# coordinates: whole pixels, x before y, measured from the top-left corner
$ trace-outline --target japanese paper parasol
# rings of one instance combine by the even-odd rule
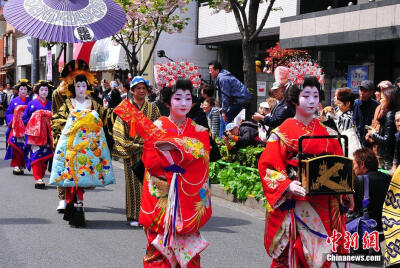
[[[75,43],[92,41],[102,39],[112,35],[119,31],[124,25],[126,21],[126,14],[119,5],[112,0],[10,0],[5,4],[4,11],[4,16],[7,22],[20,31],[27,35],[43,40],[52,42]]]

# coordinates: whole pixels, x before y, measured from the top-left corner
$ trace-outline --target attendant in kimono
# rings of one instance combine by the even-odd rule
[[[187,267],[200,267],[200,254],[209,244],[201,235],[199,230],[211,217],[211,209],[210,192],[208,186],[208,170],[210,146],[208,130],[186,117],[192,105],[192,83],[186,79],[178,79],[175,85],[162,89],[162,96],[171,113],[168,117],[161,117],[153,123],[147,118],[132,104],[125,99],[114,111],[126,122],[135,127],[135,131],[144,139],[143,154],[142,158],[145,169],[139,223],[143,226],[148,242],[145,256],[143,260],[144,267]]]
[[[54,152],[53,162],[50,183],[66,188],[65,192],[66,196],[67,206],[64,213],[64,219],[68,221],[72,226],[79,227],[86,225],[83,208],[83,188],[102,186],[115,183],[115,179],[111,163],[111,157],[105,137],[104,131],[108,131],[114,122],[114,116],[111,109],[105,108],[89,98],[92,86],[94,86],[96,82],[94,75],[90,72],[88,66],[84,61],[78,60],[73,60],[63,69],[62,78],[71,94],[71,98],[67,98],[57,113],[53,114],[52,121],[52,130],[54,141],[56,148]]]
[[[133,228],[139,226],[140,203],[142,192],[143,175],[138,175],[142,178],[138,178],[135,174],[133,167],[137,168],[141,161],[143,149],[143,140],[140,136],[132,137],[131,133],[130,126],[122,121],[122,119],[118,117],[113,127],[114,151],[114,155],[124,160],[124,169],[126,184],[126,214],[127,220]],[[146,95],[148,94],[149,88],[148,81],[137,75],[132,81],[130,87],[130,94],[128,96],[129,102],[136,106],[144,115],[152,121],[154,121],[160,117],[160,114],[157,106],[146,101]]]
[[[25,139],[26,149],[29,154],[27,165],[28,170],[32,169],[33,176],[35,180],[35,188],[40,189],[45,189],[45,184],[43,180],[49,161],[53,155],[53,142],[51,133],[50,122],[52,115],[51,109],[52,103],[49,99],[53,87],[48,81],[40,80],[35,86],[33,91],[38,97],[30,102],[29,102],[22,118],[23,121],[26,126],[25,135],[26,133]]]
[[[31,88],[27,79],[21,79],[15,87],[18,91],[18,97],[15,98],[10,102],[5,114],[6,114],[6,121],[8,128],[6,132],[7,149],[4,160],[12,159],[11,163],[11,167],[14,167],[13,172],[14,175],[23,175],[25,166],[25,159],[27,159],[27,153],[24,145],[25,125],[22,120],[22,117],[27,105],[31,100],[28,95]]]
[[[267,208],[264,245],[268,254],[273,260],[271,267],[330,267],[330,263],[326,259],[326,254],[331,253],[331,247],[326,241],[328,236],[335,230],[344,236],[345,228],[345,217],[341,212],[343,196],[334,195],[306,196],[306,191],[301,185],[296,174],[298,163],[298,141],[301,136],[328,135],[336,135],[334,131],[320,123],[314,114],[318,107],[320,84],[315,76],[305,76],[303,86],[290,85],[286,92],[286,99],[289,105],[295,106],[296,110],[295,117],[287,119],[278,127],[272,131],[264,151],[259,161],[258,167],[264,191],[268,204]],[[303,142],[303,153],[311,157],[324,154],[344,155],[337,139],[308,139]],[[339,243],[338,254],[346,253],[343,245]]]

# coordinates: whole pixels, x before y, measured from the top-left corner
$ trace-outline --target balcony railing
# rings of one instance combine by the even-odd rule
[[[357,5],[359,1],[357,0],[323,0],[317,1],[301,0],[300,5],[300,15],[315,12],[326,10],[343,7],[354,5]]]

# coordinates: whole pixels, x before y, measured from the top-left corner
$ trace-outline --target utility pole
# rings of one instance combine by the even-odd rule
[[[72,60],[73,60],[73,43],[68,43],[67,46],[67,62],[64,64],[66,64]]]
[[[32,51],[32,55],[31,82],[32,85],[38,81],[39,79],[39,39],[32,37],[31,36]]]

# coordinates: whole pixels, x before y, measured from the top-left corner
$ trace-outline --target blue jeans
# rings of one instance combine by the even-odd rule
[[[222,118],[222,115],[220,115],[220,124],[219,133],[219,137],[222,139],[223,134],[225,130],[227,123],[226,124]]]
[[[242,104],[231,104],[227,109],[226,115],[227,119],[227,122],[225,123],[229,123],[233,121],[235,117],[239,114],[242,109],[245,108]]]

